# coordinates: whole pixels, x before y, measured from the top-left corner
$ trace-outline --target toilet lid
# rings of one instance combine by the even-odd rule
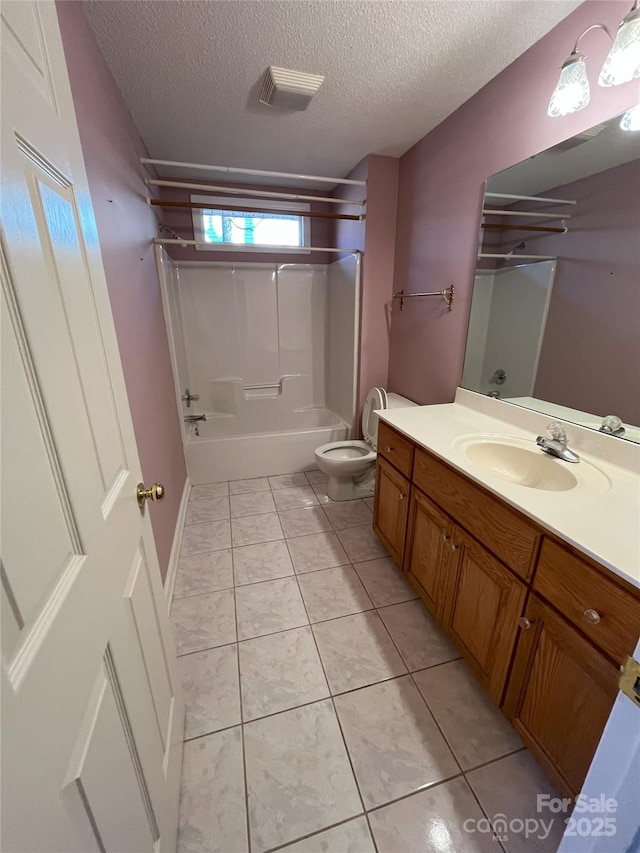
[[[382,388],[374,387],[368,393],[365,402],[362,415],[362,429],[364,438],[367,443],[371,445],[374,450],[377,450],[377,439],[378,417],[375,410],[382,410],[387,408],[387,398],[386,391]]]

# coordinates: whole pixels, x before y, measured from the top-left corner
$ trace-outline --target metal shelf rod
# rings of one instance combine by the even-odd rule
[[[147,164],[207,171],[220,172],[227,174],[237,174],[267,177],[292,179],[343,185],[366,186],[366,181],[328,177],[273,171],[200,164],[141,157],[139,161],[143,164]]]
[[[272,198],[299,201],[319,202],[362,207],[366,204],[366,199],[360,200],[351,200],[328,197],[323,197],[291,193],[264,191],[252,189],[231,187],[223,185],[216,185],[184,182],[172,180],[145,179],[145,183],[150,186],[159,186],[179,188],[183,189],[212,191],[225,194],[263,198]]]
[[[255,213],[281,214],[307,218],[314,218],[336,220],[364,221],[364,214],[335,214],[320,212],[273,209],[256,210],[261,206],[258,199],[255,207],[249,207],[237,206],[233,204],[228,207],[233,211]],[[154,198],[149,200],[150,206],[156,206],[175,209],[217,210],[220,209],[220,205],[215,203],[203,203],[170,201]]]
[[[253,244],[222,244],[184,239],[154,238],[153,243],[160,245],[178,245],[182,247],[191,246],[205,248],[214,252],[225,251],[240,253],[246,252],[288,254],[305,254],[309,252],[321,252],[359,255],[361,250],[348,248],[324,247],[312,247],[308,246],[302,247],[280,246]]]
[[[480,259],[485,258],[493,258],[510,259],[514,260],[523,259],[550,260],[556,260],[558,256],[549,256],[530,254],[520,254],[510,253],[506,254],[502,253],[480,253],[476,256]]]
[[[500,216],[516,216],[533,217],[545,219],[572,219],[571,214],[554,214],[539,212],[514,211],[503,209],[483,209],[482,213],[487,215]]]
[[[550,198],[535,196],[531,196],[492,192],[485,192],[485,197],[498,198],[516,200],[552,203],[553,204],[562,204],[575,205],[578,201],[572,200]]]

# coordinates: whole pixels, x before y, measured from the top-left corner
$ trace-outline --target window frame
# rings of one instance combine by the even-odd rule
[[[194,238],[198,243],[195,247],[196,251],[232,251],[253,253],[268,253],[285,254],[292,251],[298,254],[312,254],[308,250],[311,235],[310,218],[306,217],[302,219],[302,229],[303,245],[299,247],[287,246],[276,246],[254,243],[255,249],[247,249],[246,244],[222,243],[207,243],[204,238],[204,232],[203,209],[192,209],[192,215]],[[266,213],[271,209],[294,213],[308,212],[311,208],[311,203],[286,201],[280,201],[273,199],[246,198],[238,197],[231,198],[207,195],[190,195],[190,201],[197,203],[205,203],[210,206],[206,209],[217,209],[234,210],[234,206],[249,208],[256,206],[263,208]]]

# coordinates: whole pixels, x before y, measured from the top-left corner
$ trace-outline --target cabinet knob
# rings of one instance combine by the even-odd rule
[[[441,540],[445,543],[446,543],[449,541],[450,537],[449,538],[446,534],[442,534],[441,536]]]
[[[398,498],[398,500],[403,500],[406,496],[405,494],[401,493],[399,493]]]
[[[518,620],[518,626],[523,629],[526,630],[530,628],[532,624],[531,620],[530,620],[526,617],[520,617]]]
[[[392,452],[393,448],[391,446],[387,446],[386,448],[385,446],[385,452],[389,453]]]
[[[585,610],[583,615],[587,622],[594,625],[598,624],[601,620],[600,614],[596,611],[592,609]]]
[[[456,544],[451,544],[450,549],[452,552],[457,550],[460,547]]]

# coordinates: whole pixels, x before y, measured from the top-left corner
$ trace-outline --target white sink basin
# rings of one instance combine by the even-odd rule
[[[610,480],[593,465],[583,459],[578,463],[568,463],[541,451],[533,440],[497,435],[478,434],[459,437],[453,444],[454,448],[461,452],[468,462],[492,476],[507,482],[542,491],[563,491],[582,489],[598,493],[606,492],[610,487]]]

